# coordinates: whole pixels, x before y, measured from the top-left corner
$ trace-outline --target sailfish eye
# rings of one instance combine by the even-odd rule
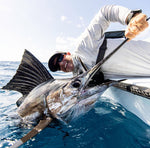
[[[79,88],[81,84],[81,81],[80,80],[76,80],[76,81],[72,83],[72,86],[76,88]]]

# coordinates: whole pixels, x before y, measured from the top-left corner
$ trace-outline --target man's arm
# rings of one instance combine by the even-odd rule
[[[88,28],[88,30],[91,34],[92,36],[93,34],[93,38],[98,40],[102,37],[104,33],[107,29],[109,26],[111,22],[118,22],[122,24],[122,25],[126,25],[126,21],[129,14],[130,14],[131,10],[130,10],[127,8],[121,6],[115,5],[105,5],[107,6],[103,6],[98,13],[93,19],[90,24]]]
[[[105,24],[109,24],[108,22],[119,22],[124,25],[128,25],[126,31],[125,30],[125,35],[126,37],[131,39],[135,37],[141,32],[145,30],[148,26],[148,22],[146,21],[147,17],[145,14],[141,13],[142,12],[141,10],[133,11],[130,10],[124,7],[115,5],[107,5],[102,8],[100,12],[105,19],[106,19]],[[102,26],[102,30],[108,29]],[[108,27],[107,25],[105,26]]]
[[[104,33],[109,26],[110,24],[110,22],[119,22],[124,25],[126,24],[126,19],[129,14],[132,11],[127,8],[120,6],[112,5],[108,5],[103,7],[102,7],[95,17],[93,19],[89,25],[81,35],[79,39],[78,44],[75,51],[75,56],[79,56],[86,65],[90,68],[95,64],[99,48],[103,42]],[[74,63],[75,67],[76,67],[75,61]]]
[[[119,22],[124,25],[126,25],[126,21],[127,17],[131,11],[127,8],[121,6],[115,5],[109,5],[102,7],[95,17],[94,17],[89,26],[85,29],[84,33],[80,36],[79,44],[77,48],[77,50],[79,49],[83,50],[86,49],[86,51],[91,49],[95,50],[94,49],[98,50],[100,45],[102,41],[101,40],[103,37],[105,31],[106,31],[110,24],[110,22]]]
[[[103,7],[102,7],[98,13],[93,19],[90,24],[86,29],[82,35],[80,36],[79,41],[77,47],[75,51],[75,55],[80,57],[85,64],[90,68],[95,64],[99,48],[103,42],[103,39],[105,31],[106,31],[110,24],[110,22],[118,22],[124,25],[127,25],[127,20],[129,20],[128,28],[131,24],[129,23],[132,22],[132,18],[130,14],[131,14],[132,11],[127,8],[121,6],[115,5],[108,5]],[[125,36],[131,38],[135,34],[133,34],[129,36],[129,33]],[[130,15],[131,20],[127,19],[129,18]],[[141,23],[141,20],[140,21]],[[141,29],[141,26],[140,27]]]

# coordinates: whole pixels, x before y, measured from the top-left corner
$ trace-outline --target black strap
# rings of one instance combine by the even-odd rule
[[[97,71],[95,75],[93,77],[90,83],[89,82],[89,86],[92,86],[94,83],[94,85],[98,84],[98,85],[104,82],[104,76],[102,72],[101,71],[100,69],[99,71]],[[105,52],[107,48],[107,41],[106,37],[105,37],[103,42],[99,49],[99,52],[97,57],[96,64],[104,58]]]
[[[82,66],[85,71],[88,71],[88,68],[87,67],[83,62],[80,57],[77,57]]]
[[[102,60],[103,60],[107,47],[107,39],[111,38],[114,39],[119,38],[123,38],[124,36],[124,30],[122,31],[115,31],[107,32],[105,33],[105,37],[103,42],[99,49],[98,55],[96,60],[96,64]],[[98,84],[98,85],[104,82],[104,80],[105,82],[103,73],[100,69],[99,71],[97,71],[95,75],[93,77],[88,86],[92,86]]]
[[[124,30],[119,30],[121,31],[115,31],[105,32],[105,38],[109,38],[107,39],[111,38],[112,39],[121,38],[125,38],[125,34],[124,36],[125,32]]]
[[[105,37],[103,42],[99,49],[99,52],[97,57],[96,64],[99,62],[104,58],[105,52],[107,48],[107,39],[111,39],[109,38],[113,39],[120,38],[124,38],[125,36],[124,35],[125,31],[123,30],[119,31],[117,31],[105,32]]]
[[[104,58],[105,52],[107,48],[107,40],[108,39],[104,38],[103,44],[100,46],[99,51],[96,62],[96,64]]]
[[[102,60],[103,60],[107,47],[107,39],[112,38],[110,39],[123,38],[124,36],[124,30],[122,31],[115,31],[107,32],[105,33],[105,37],[103,42],[99,49],[98,55],[96,60],[96,64]],[[105,80],[104,81],[104,76],[101,70],[98,70],[100,71],[96,71],[98,72],[94,75],[90,84],[100,84],[104,82]]]

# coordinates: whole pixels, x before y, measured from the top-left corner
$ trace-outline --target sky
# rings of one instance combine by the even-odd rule
[[[110,4],[114,4],[119,5],[126,7],[130,9],[142,9],[144,13],[148,16],[150,16],[150,6],[148,0],[0,0],[0,61],[20,61],[22,57],[25,48],[32,53],[42,62],[47,62],[50,56],[57,51],[68,51],[73,52],[76,47],[78,38],[88,25],[93,18],[98,12],[102,6]],[[145,40],[150,42],[150,27],[135,39],[140,39]],[[112,31],[124,29],[127,27],[117,23],[112,23],[108,29],[108,30],[114,30]]]

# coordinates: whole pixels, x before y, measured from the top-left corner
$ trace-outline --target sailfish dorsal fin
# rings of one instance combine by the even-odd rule
[[[3,89],[14,90],[19,92],[23,94],[23,95],[27,95],[30,91],[38,85],[48,80],[53,79],[54,79],[48,71],[40,61],[27,50],[26,49],[23,55],[22,60],[17,70],[15,75],[14,76],[7,84],[7,85],[2,88]]]

